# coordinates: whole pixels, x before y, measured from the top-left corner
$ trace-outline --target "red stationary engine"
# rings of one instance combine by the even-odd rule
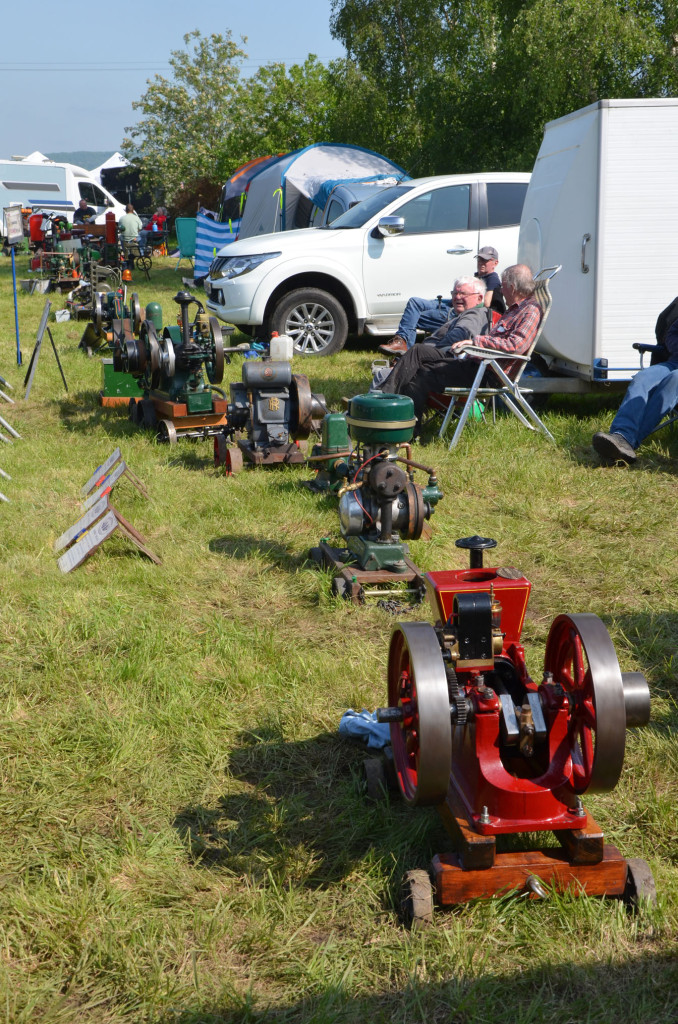
[[[641,673],[622,673],[609,635],[601,620],[593,614],[560,615],[553,621],[547,641],[542,678],[536,683],[528,673],[521,636],[531,585],[518,569],[483,567],[483,550],[496,547],[496,541],[475,536],[456,542],[471,551],[470,569],[428,573],[426,579],[437,622],[399,623],[392,632],[388,666],[388,708],[379,709],[378,720],[390,722],[395,770],[403,796],[410,805],[438,804],[456,842],[457,854],[437,857],[433,863],[438,898],[442,904],[522,885],[533,875],[564,886],[582,877],[570,869],[581,860],[582,843],[587,845],[590,865],[617,858],[620,863],[613,883],[609,873],[601,888],[588,878],[582,883],[588,892],[624,892],[628,865],[612,847],[603,847],[601,831],[582,805],[582,794],[613,790],[623,767],[626,727],[647,724],[650,713],[649,687]],[[489,878],[502,855],[495,856],[494,835],[553,830],[570,855],[568,861],[548,855],[537,864],[538,851],[530,851],[529,863],[508,876]],[[473,868],[484,877],[469,889]]]

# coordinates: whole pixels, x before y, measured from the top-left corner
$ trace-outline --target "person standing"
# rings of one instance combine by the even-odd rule
[[[122,242],[126,244],[137,239],[140,231],[142,227],[142,223],[132,204],[127,204],[125,214],[120,217],[118,224]]]

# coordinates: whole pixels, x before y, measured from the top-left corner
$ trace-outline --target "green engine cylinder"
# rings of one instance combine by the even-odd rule
[[[374,392],[354,397],[350,401],[346,418],[351,438],[368,445],[381,444],[396,444],[412,440],[415,423],[414,406],[411,398],[402,395]]]
[[[146,319],[152,322],[158,333],[161,333],[163,328],[162,309],[161,305],[156,301],[151,301],[146,306]]]

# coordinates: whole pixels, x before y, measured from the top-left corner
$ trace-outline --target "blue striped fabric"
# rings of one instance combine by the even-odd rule
[[[229,223],[223,223],[217,222],[199,212],[197,216],[194,278],[206,277],[211,262],[216,252],[224,245],[235,240],[241,221],[233,221]]]

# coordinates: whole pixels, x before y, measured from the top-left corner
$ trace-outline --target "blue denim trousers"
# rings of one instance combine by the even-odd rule
[[[411,297],[408,301],[403,312],[396,334],[405,340],[409,349],[415,344],[417,328],[429,333],[436,330],[446,322],[450,314],[451,299],[442,299],[440,308],[437,299],[429,300],[418,297]]]
[[[651,366],[638,372],[632,380],[620,407],[611,425],[610,432],[622,434],[633,448],[637,447],[659,423],[662,418],[678,404],[678,358],[674,356],[671,360]]]

